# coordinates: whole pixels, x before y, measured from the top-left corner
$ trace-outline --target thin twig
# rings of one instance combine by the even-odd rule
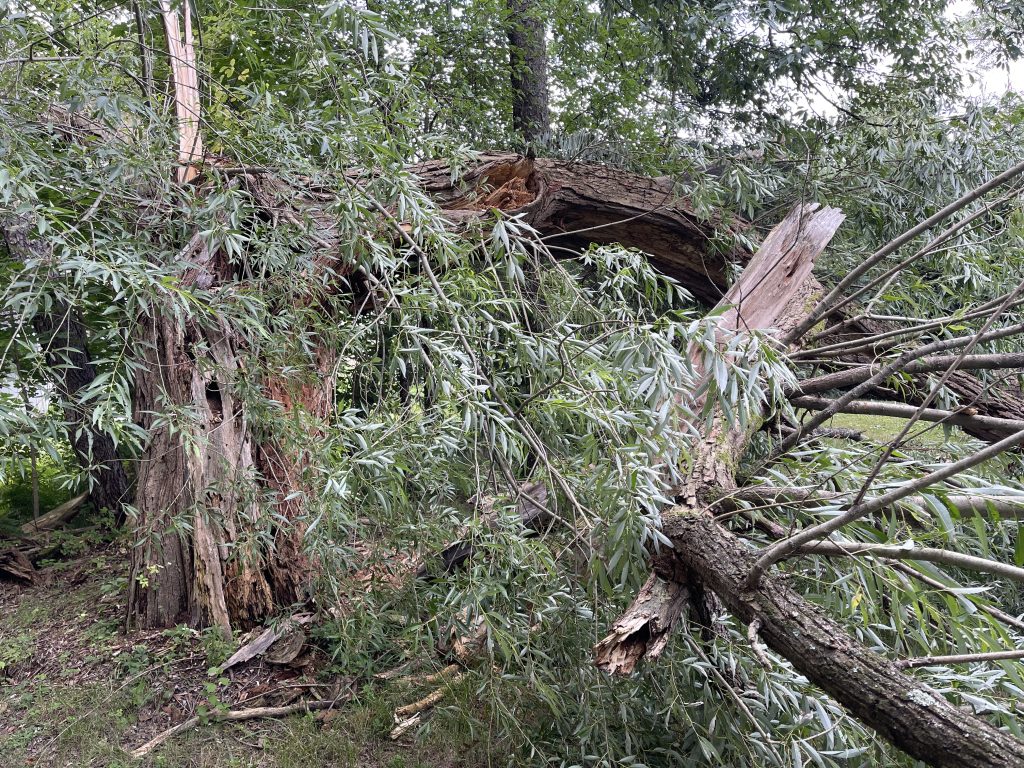
[[[928,666],[974,663],[990,661],[1024,659],[1024,650],[1013,650],[971,654],[964,654],[941,656],[930,656],[899,660],[895,662],[896,666],[903,668],[912,668]]]

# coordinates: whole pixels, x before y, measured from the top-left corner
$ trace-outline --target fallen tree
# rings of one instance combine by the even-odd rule
[[[447,224],[422,233],[424,215],[407,222],[403,190],[377,199],[374,172],[340,172],[305,178],[200,153],[199,107],[187,12],[184,32],[166,4],[162,8],[171,50],[179,132],[176,174],[183,197],[166,196],[181,208],[146,210],[139,223],[149,224],[219,195],[240,203],[247,246],[197,224],[174,253],[159,252],[171,263],[161,300],[139,312],[132,338],[141,363],[134,393],[137,422],[149,437],[140,460],[128,614],[139,626],[160,627],[185,622],[234,631],[308,598],[322,564],[305,552],[316,501],[308,473],[334,410],[349,340],[334,339],[324,327],[303,325],[303,317],[338,318],[344,310],[359,317],[367,305],[380,304],[379,322],[405,298],[388,283],[392,274],[365,255],[376,247],[400,265],[409,281],[424,284],[448,316],[447,338],[470,388],[488,393],[489,423],[514,423],[531,455],[525,465],[548,471],[552,497],[572,495],[521,409],[548,384],[516,400],[494,381],[503,361],[478,355],[442,285],[445,248],[426,245],[447,236],[469,240],[513,217],[533,231],[523,248],[573,257],[592,245],[618,244],[641,252],[716,313],[722,343],[750,330],[780,332],[799,340],[821,288],[810,272],[843,217],[837,210],[801,205],[774,230],[753,258],[736,243],[737,226],[700,218],[670,183],[603,166],[489,153],[454,173],[447,161],[426,162],[409,169]],[[714,406],[689,448],[688,479],[677,491],[679,504],[663,512],[662,534],[672,546],[653,552],[654,575],[596,653],[600,667],[626,673],[663,650],[678,619],[689,606],[704,620],[707,606],[724,605],[808,678],[909,754],[935,765],[1019,765],[1024,759],[1023,745],[977,715],[964,713],[849,636],[840,624],[812,606],[768,570],[777,560],[756,554],[711,513],[711,505],[738,487],[737,467],[766,412],[742,423]],[[960,352],[991,337],[976,334],[960,345],[947,343],[903,353],[880,370],[853,377],[850,388],[878,389],[896,371],[925,376],[946,351],[947,385],[970,388],[980,403],[986,385],[951,370],[969,358]],[[298,320],[285,326],[290,344],[270,357],[229,310],[238,310],[267,274],[287,283],[261,317],[269,323],[292,312]],[[491,456],[486,472],[515,488],[528,471]],[[813,551],[813,543],[780,538],[788,554]],[[292,426],[294,441],[269,426],[270,412]],[[1001,401],[1004,421],[1022,418],[1015,401]],[[469,553],[457,546],[447,552],[446,568]],[[746,263],[740,278],[729,287],[730,272]],[[270,241],[280,246],[269,255],[257,250]],[[471,273],[475,265],[468,259],[454,267]],[[784,440],[794,445],[802,436],[798,429]],[[992,422],[963,423],[990,430]]]
[[[775,578],[765,575],[752,585],[749,580],[757,561],[752,551],[715,521],[708,502],[736,488],[735,468],[758,424],[730,425],[723,413],[714,413],[692,464],[688,482],[680,495],[685,504],[665,511],[662,531],[672,546],[653,556],[654,574],[628,610],[616,622],[609,635],[595,647],[596,664],[612,673],[630,673],[641,659],[659,656],[694,591],[709,590],[771,647],[871,727],[916,758],[937,766],[1010,766],[1024,761],[1024,743],[954,706],[905,674],[898,666],[862,646],[839,625]],[[842,219],[826,209],[806,217],[792,215],[772,233],[723,301],[726,334],[763,328],[796,328],[805,314],[813,263]]]

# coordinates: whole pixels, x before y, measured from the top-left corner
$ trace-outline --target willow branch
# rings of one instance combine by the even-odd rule
[[[871,378],[875,371],[871,364],[827,374],[799,382],[790,394],[794,396],[811,395],[834,389],[842,389],[859,384]],[[984,370],[1024,368],[1024,353],[1003,353],[969,355],[963,358],[959,366],[960,370]],[[946,369],[957,357],[953,355],[943,355],[924,358],[910,363],[903,368],[902,372],[912,374],[928,373]]]
[[[914,668],[928,666],[975,663],[1003,660],[1024,659],[1024,650],[1010,650],[994,652],[940,656],[931,656],[900,660],[894,663],[901,668]]]
[[[961,348],[969,345],[982,343],[1020,334],[1024,329],[1024,323],[1019,323],[981,335],[976,334],[937,341],[905,353],[835,401],[795,432],[784,439],[777,449],[775,455],[781,455],[793,448],[800,440],[803,434],[820,426],[837,413],[841,412],[843,407],[860,396],[865,394],[913,361],[938,353]]]
[[[848,414],[886,416],[904,419],[909,419],[916,414],[918,420],[947,424],[960,427],[983,427],[1008,433],[1024,429],[1024,420],[999,418],[973,414],[965,412],[930,408],[920,408],[908,404],[863,400],[852,400],[843,405],[838,412]],[[791,403],[796,407],[816,411],[822,411],[831,407],[836,401],[828,398],[809,396],[791,398]]]
[[[1021,162],[964,195],[932,216],[908,230],[878,250],[853,270],[834,287],[799,324],[790,331],[783,340],[786,345],[791,345],[800,338],[830,312],[844,292],[869,270],[906,244],[989,192],[1007,183],[1024,172],[1024,162]]]
[[[998,442],[988,446],[972,455],[920,477],[902,484],[887,493],[855,505],[842,514],[822,523],[804,529],[790,537],[767,547],[753,565],[745,582],[745,589],[755,590],[766,571],[775,563],[793,553],[803,545],[823,538],[852,522],[890,506],[896,502],[952,477],[1019,445],[1024,444],[1024,429]]]
[[[1024,582],[1024,569],[1002,562],[942,549],[854,542],[818,542],[799,546],[793,554],[802,555],[817,555],[847,557],[867,555],[879,558],[924,561],[938,563],[968,570],[992,574],[1018,582]]]

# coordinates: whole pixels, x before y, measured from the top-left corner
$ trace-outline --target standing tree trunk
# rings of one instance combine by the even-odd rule
[[[128,615],[141,627],[165,627],[184,622],[196,626],[218,626],[225,632],[258,624],[279,609],[304,598],[309,566],[304,554],[301,491],[302,457],[280,449],[273,437],[256,433],[250,407],[238,394],[238,383],[260,366],[248,365],[245,341],[225,323],[206,327],[168,311],[151,318],[144,333],[145,363],[136,385],[137,420],[150,432],[150,442],[140,464],[136,505],[140,512],[137,541],[133,556]],[[282,405],[285,414],[304,409],[314,420],[323,419],[332,401],[330,376],[321,376],[318,382],[292,388],[279,381],[267,382],[266,395]],[[184,414],[169,423],[165,417],[168,402]]]
[[[140,464],[136,505],[140,514],[133,557],[128,612],[131,621],[143,627],[163,627],[185,622],[197,626],[218,626],[225,632],[258,624],[282,608],[305,599],[312,568],[302,545],[305,533],[304,472],[308,462],[303,446],[283,443],[282,431],[268,424],[265,413],[281,413],[279,424],[303,430],[304,443],[315,444],[315,434],[334,405],[333,352],[319,349],[309,358],[304,376],[283,377],[267,370],[240,331],[227,321],[199,314],[184,317],[170,308],[158,308],[143,321],[140,342],[145,358],[136,382],[135,405],[138,421],[151,437]],[[336,235],[330,213],[317,212],[309,198],[268,178],[240,176],[260,208],[286,214],[293,221],[313,219],[313,231],[304,233],[319,251],[313,263],[324,267],[336,258]],[[229,300],[240,276],[227,254],[211,251],[197,234],[180,257],[190,265],[179,281],[186,290],[210,291],[208,301]],[[261,403],[240,395],[240,384],[250,385],[256,375]]]
[[[527,142],[535,142],[549,132],[550,126],[547,79],[547,49],[545,35],[545,27],[535,0],[507,0],[508,18],[508,34],[513,102],[513,129],[522,135]]]
[[[81,468],[90,475],[90,500],[97,509],[107,508],[114,513],[117,526],[124,522],[123,505],[129,501],[129,480],[112,439],[106,433],[91,427],[87,413],[77,401],[76,395],[94,381],[97,374],[88,351],[86,330],[77,310],[55,298],[49,311],[37,314],[33,319],[33,328],[38,337],[55,391],[63,410],[69,441]],[[23,217],[7,217],[0,220],[0,232],[12,257],[21,261],[49,259],[49,247],[46,242],[30,237],[31,223]]]

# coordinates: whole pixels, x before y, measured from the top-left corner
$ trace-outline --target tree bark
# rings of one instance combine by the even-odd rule
[[[78,311],[54,296],[49,312],[39,312],[31,322],[41,345],[51,382],[63,411],[69,441],[82,470],[90,475],[90,501],[98,509],[106,508],[114,513],[116,526],[124,522],[124,504],[130,501],[130,483],[112,438],[104,432],[92,427],[87,413],[76,400],[76,395],[92,384],[97,374],[88,350],[86,330]],[[50,246],[44,241],[31,237],[31,223],[23,217],[8,216],[0,219],[0,232],[11,256],[22,261],[36,260],[43,263],[50,258]]]
[[[507,34],[509,43],[510,73],[513,101],[513,130],[521,134],[527,142],[535,142],[550,131],[547,76],[547,48],[545,36],[545,26],[535,0],[507,0],[508,20]]]
[[[660,271],[677,281],[698,299],[710,305],[717,303],[726,290],[734,265],[746,263],[751,254],[743,247],[728,240],[743,230],[743,224],[700,217],[667,179],[653,179],[602,165],[573,163],[542,158],[533,160],[512,154],[481,154],[478,163],[454,182],[449,164],[436,160],[411,167],[424,189],[444,209],[454,224],[482,216],[494,208],[516,215],[545,236],[546,244],[579,252],[594,244],[601,245],[617,243],[646,252]]]
[[[747,546],[707,516],[680,509],[679,514],[670,514],[663,531],[672,541],[676,549],[656,562],[657,572],[699,583],[719,596],[734,616],[747,623],[759,620],[759,634],[766,644],[791,662],[795,668],[849,709],[859,720],[914,757],[930,765],[963,768],[1007,768],[1024,765],[1024,743],[965,709],[954,705],[886,659],[864,648],[820,609],[799,596],[777,577],[767,576],[753,595],[740,588],[755,559]]]
[[[164,627],[184,622],[197,626],[219,626],[227,634],[234,628],[255,626],[280,609],[306,599],[312,567],[302,546],[305,532],[302,474],[307,462],[301,449],[287,450],[250,412],[250,405],[239,397],[237,384],[259,371],[264,397],[278,404],[284,415],[307,418],[311,441],[333,406],[335,355],[319,349],[300,383],[289,382],[253,357],[244,338],[224,320],[183,316],[169,308],[157,307],[152,317],[143,319],[140,344],[144,357],[135,388],[136,419],[151,437],[140,464],[136,505],[140,513],[132,562],[128,614],[132,622],[144,627]],[[312,224],[311,241],[317,244],[316,268],[335,261],[337,240],[330,213],[315,200],[268,178],[243,176],[239,180],[266,211]],[[234,268],[225,254],[210,252],[197,234],[179,258],[191,265],[180,280],[183,288],[212,291],[211,302],[220,288],[231,290]],[[178,416],[168,422],[169,405]]]

